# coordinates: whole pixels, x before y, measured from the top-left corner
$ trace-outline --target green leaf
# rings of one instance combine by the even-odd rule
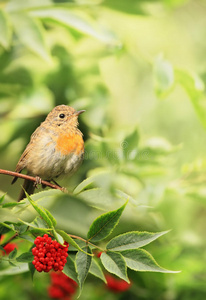
[[[63,272],[65,274],[69,277],[73,279],[75,282],[79,283],[78,281],[76,269],[74,261],[71,257],[71,256],[70,254],[67,258],[67,262],[64,267]]]
[[[120,253],[114,252],[108,252],[106,253],[102,253],[100,257],[102,263],[106,270],[112,273],[121,278],[129,283],[129,280],[127,276],[127,270],[125,261],[123,257]]]
[[[128,1],[122,0],[104,0],[103,5],[104,6],[115,11],[116,12],[120,11],[122,13],[126,14],[130,14],[135,15],[135,18],[138,15],[145,15],[147,14],[147,10],[145,10],[143,4],[142,6],[142,2],[144,2],[144,0],[142,1],[126,0]]]
[[[19,219],[22,223],[30,227],[35,228],[40,228],[32,223],[34,222],[31,223],[24,221],[20,219]]]
[[[13,262],[9,261],[9,263],[12,267],[16,267],[16,266]]]
[[[200,120],[205,128],[206,128],[206,117],[205,100],[206,102],[205,93],[205,87],[203,81],[197,75],[184,70],[175,70],[175,75],[177,83],[180,83],[187,93],[194,108]]]
[[[35,269],[34,265],[30,262],[28,265],[30,273],[31,273],[32,281],[33,281],[34,274],[36,269]]]
[[[6,255],[6,252],[4,248],[0,245],[0,251],[3,251]]]
[[[26,232],[28,227],[26,224],[22,224],[17,226],[16,224],[15,229],[18,233],[18,234],[22,234]]]
[[[28,48],[33,52],[38,55],[45,60],[45,61],[50,62],[51,59],[45,44],[44,31],[43,27],[39,21],[35,19],[34,19],[26,14],[21,12],[17,12],[19,13],[15,13],[11,14],[12,21],[14,26],[14,29],[20,41]]]
[[[54,227],[57,225],[57,221],[56,220],[50,212],[45,208],[43,208],[43,209],[47,215],[50,220],[51,220]]]
[[[4,203],[2,206],[2,208],[13,207],[23,204],[25,204],[25,202],[20,202],[22,203],[18,202],[10,202],[8,203]]]
[[[63,238],[64,240],[74,247],[78,250],[83,252],[83,253],[87,254],[87,252],[86,252],[72,239],[67,233],[62,230],[56,230]]]
[[[32,262],[34,258],[33,254],[30,252],[26,252],[22,254],[16,258],[16,261],[21,262]]]
[[[145,250],[141,249],[134,249],[130,250],[120,251],[125,260],[128,267],[133,270],[138,271],[149,271],[153,272],[172,273],[177,273],[180,271],[171,271],[163,268],[159,266],[155,260],[150,253]]]
[[[105,210],[105,207],[111,207],[112,203],[113,203],[114,199],[110,192],[104,188],[93,188],[91,189],[85,190],[81,192],[78,196],[85,202],[89,205],[100,210]]]
[[[79,193],[86,188],[91,184],[95,181],[94,180],[93,177],[90,177],[84,180],[74,189],[73,194],[77,194]]]
[[[58,233],[57,232],[56,230],[53,230],[53,233],[55,238],[58,242],[59,243],[62,245],[64,244],[64,240],[62,236]]]
[[[8,225],[7,223],[3,222],[1,223],[0,224],[0,234],[3,234],[11,230],[12,231],[16,232],[13,225]]]
[[[75,241],[80,248],[79,251],[82,251],[80,249],[85,247],[86,243],[86,242],[82,240],[76,239]],[[77,252],[77,248],[75,247],[70,243],[69,246],[68,251],[71,252]]]
[[[49,233],[47,232],[52,230],[52,229],[38,228],[34,228],[32,229],[31,227],[30,232],[33,234],[43,235],[41,234]]]
[[[44,232],[45,230],[45,233],[48,231],[52,230],[52,228],[43,228],[45,227],[41,228],[36,225],[35,226],[33,222],[31,223],[24,221],[20,219],[19,219],[22,223],[30,227],[38,230]]]
[[[88,234],[88,240],[91,240],[92,242],[96,242],[104,239],[111,234],[111,233],[115,227],[118,223],[122,213],[126,206],[127,202],[125,204],[118,209],[107,213],[103,214],[94,220],[94,221],[90,227]]]
[[[70,28],[73,28],[78,31],[84,34],[86,34],[95,38],[99,40],[104,43],[111,45],[115,45],[119,46],[119,42],[114,36],[114,35],[107,31],[100,30],[97,28],[97,24],[93,25],[93,20],[89,18],[89,15],[83,14],[79,15],[65,8],[61,9],[62,8],[47,8],[49,9],[39,10],[32,10],[31,15],[39,18],[43,18],[44,20],[48,20],[57,22],[60,24]]]
[[[48,228],[48,225],[47,224],[41,217],[37,216],[32,223],[33,225],[39,228]]]
[[[10,259],[16,258],[15,257],[17,254],[17,249],[15,248],[11,253],[10,251],[9,258]]]
[[[0,197],[0,205],[2,203],[6,195],[6,193],[4,194]]]
[[[22,235],[19,235],[19,237],[32,243],[34,243],[35,238],[33,236],[24,234],[20,234]]]
[[[28,264],[27,263],[23,263],[17,266],[13,266],[13,267],[2,270],[0,270],[0,276],[10,275],[14,276],[12,275],[24,273],[29,271],[28,266]]]
[[[139,135],[137,129],[135,129],[132,133],[125,138],[121,143],[121,146],[124,157],[128,160],[129,159],[134,159],[136,157],[138,149],[139,137]]]
[[[53,223],[52,221],[47,214],[44,209],[44,208],[36,204],[31,198],[26,191],[25,191],[27,198],[28,199],[30,203],[38,213],[48,225],[49,227],[53,227]]]
[[[84,253],[81,251],[78,252],[76,256],[76,268],[78,275],[78,279],[80,290],[82,289],[83,285],[84,282],[88,274],[90,267],[92,259],[91,254],[91,250],[88,245],[86,248],[85,246],[85,251],[86,253]],[[89,253],[91,255],[88,255]],[[88,254],[86,254],[87,252]]]
[[[156,60],[154,64],[154,74],[155,88],[156,92],[159,97],[165,97],[174,85],[174,71],[172,66],[169,61],[165,60],[162,55],[159,55]]]
[[[1,31],[0,38],[0,43],[5,49],[9,49],[10,48],[12,33],[12,28],[8,15],[2,10],[0,10],[0,33]]]
[[[141,247],[150,243],[161,236],[167,233],[168,233],[168,231],[160,232],[156,233],[144,232],[133,231],[135,232],[128,232],[115,237],[108,243],[106,247],[108,250],[115,251],[119,251],[131,249],[135,249]]]
[[[90,273],[104,281],[106,283],[107,283],[103,272],[100,266],[97,261],[93,258],[91,264],[89,271]]]

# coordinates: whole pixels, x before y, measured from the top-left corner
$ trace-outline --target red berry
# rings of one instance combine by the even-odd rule
[[[5,253],[6,251],[6,255],[9,255],[11,251],[12,252],[16,247],[17,249],[17,245],[14,243],[8,243],[3,247],[5,251],[5,252],[1,252],[4,253],[1,255],[5,255]]]

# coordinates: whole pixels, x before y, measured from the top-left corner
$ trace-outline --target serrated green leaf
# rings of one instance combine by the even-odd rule
[[[135,232],[128,232],[115,237],[108,243],[106,247],[108,250],[115,251],[119,251],[131,249],[136,249],[150,243],[161,236],[167,233],[168,233],[168,231],[160,232],[156,233],[144,232],[133,231]]]
[[[43,219],[48,225],[50,227],[54,226],[53,225],[53,223],[47,214],[44,210],[45,209],[35,203],[31,198],[26,191],[25,191],[27,199],[28,199],[30,203],[37,212]]]
[[[17,249],[16,248],[11,252],[9,254],[9,259],[11,259],[15,258],[15,257],[17,254]]]
[[[123,257],[120,253],[114,252],[108,252],[106,253],[102,253],[100,257],[102,263],[106,270],[112,273],[121,278],[129,283],[129,280],[127,276],[127,270],[126,263]]]
[[[180,271],[171,271],[163,268],[159,266],[157,262],[155,260],[150,253],[143,249],[133,249],[129,250],[121,251],[121,253],[125,260],[128,267],[133,270],[138,271],[148,271],[153,272],[172,273],[177,273]]]
[[[21,262],[32,262],[34,258],[33,254],[30,252],[26,252],[22,254],[16,258],[16,261]]]
[[[75,262],[76,264],[76,268],[78,275],[78,280],[80,289],[80,293],[81,292],[83,285],[84,282],[88,274],[90,267],[92,259],[91,254],[91,250],[88,245],[84,250],[85,250],[86,253],[84,253],[81,251],[80,251],[77,253]],[[91,255],[88,255],[89,254]]]
[[[79,284],[78,280],[77,275],[75,264],[73,260],[72,258],[71,260],[70,254],[67,258],[67,263],[66,263],[62,272],[72,279]]]
[[[57,225],[57,221],[56,220],[50,212],[45,208],[44,209],[44,210],[47,215],[52,222],[53,226],[55,227]]]
[[[67,242],[78,250],[81,251],[86,254],[89,255],[89,254],[82,249],[74,240],[74,239],[71,238],[67,233],[62,230],[57,230],[59,229],[55,230],[59,233],[57,234],[60,234],[66,242]]]
[[[0,38],[0,43],[5,49],[9,49],[11,43],[12,31],[12,27],[10,22],[9,17],[3,10],[0,10],[0,33],[1,31]]]
[[[11,15],[11,19],[13,23],[15,32],[22,43],[33,52],[35,53],[48,62],[50,62],[51,59],[47,48],[45,42],[44,33],[44,29],[42,25],[38,20],[31,17],[25,13],[19,12],[17,13],[12,13]]]
[[[104,274],[100,266],[96,260],[94,259],[92,259],[91,265],[89,271],[90,273],[104,281],[106,284],[107,282],[105,278]]]
[[[87,236],[89,241],[96,242],[104,239],[111,234],[111,233],[118,223],[122,213],[126,206],[127,202],[125,204],[118,209],[107,213],[103,214],[94,220],[94,221],[90,227],[89,231]]]

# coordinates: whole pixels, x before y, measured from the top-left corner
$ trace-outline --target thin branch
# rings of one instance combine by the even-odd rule
[[[8,175],[14,177],[18,177],[20,178],[29,180],[35,183],[36,183],[36,177],[31,176],[15,172],[6,170],[0,169],[0,174]],[[41,184],[49,187],[53,189],[58,189],[64,192],[65,192],[65,188],[63,187],[61,187],[55,184],[50,183],[50,182],[43,180],[41,180]]]
[[[71,238],[78,239],[85,242],[86,243],[87,243],[94,247],[99,249],[103,252],[105,252],[105,250],[104,250],[98,246],[81,237],[75,235],[69,234],[68,234]]]

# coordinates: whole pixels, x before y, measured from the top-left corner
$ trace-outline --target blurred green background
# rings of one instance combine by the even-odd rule
[[[206,136],[206,97],[205,93],[206,71],[206,2],[202,0],[144,0],[139,1],[131,0],[83,0],[69,1],[35,0],[23,1],[0,1],[0,168],[14,171],[17,162],[32,133],[53,107],[60,104],[70,105],[77,109],[85,109],[86,113],[80,116],[80,128],[84,134],[86,150],[84,163],[78,172],[70,179],[59,182],[72,191],[84,178],[92,178],[92,188],[82,192],[79,201],[71,198],[68,202],[68,210],[61,209],[62,199],[55,199],[48,204],[61,226],[73,233],[84,236],[95,216],[100,214],[103,209],[118,208],[117,190],[123,199],[130,197],[130,202],[115,233],[120,233],[130,230],[145,230],[153,232],[172,229],[166,236],[146,247],[163,267],[174,270],[183,270],[178,274],[138,273],[130,272],[129,276],[133,283],[130,290],[122,294],[114,294],[106,290],[103,283],[91,276],[87,279],[81,300],[103,299],[155,299],[174,300],[205,299],[206,295],[206,243],[205,239],[206,215],[206,191],[205,184],[206,158],[205,154]],[[15,299],[18,295],[22,299],[46,299],[46,288],[49,280],[47,275],[37,274],[34,285],[27,274],[1,277],[0,299]],[[0,175],[0,189],[3,193],[7,192],[8,199],[16,199],[20,188],[21,180],[11,187],[11,177]]]

